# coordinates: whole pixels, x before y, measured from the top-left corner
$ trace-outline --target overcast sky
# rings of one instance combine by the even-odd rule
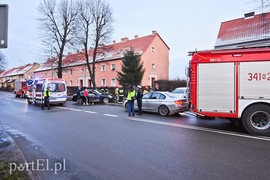
[[[186,53],[195,50],[213,49],[221,22],[243,17],[245,13],[254,11],[256,5],[249,0],[170,0],[166,1],[162,0],[136,0],[132,1],[124,0],[107,0],[113,11],[113,16],[115,20],[113,25],[114,31],[111,38],[111,42],[115,40],[120,43],[121,38],[126,37],[133,39],[134,35],[143,36],[150,35],[152,30],[156,30],[170,48],[170,66],[169,75],[170,79],[180,78],[185,77],[185,67],[190,58]],[[16,67],[28,63],[38,62],[41,63],[47,59],[40,56],[40,51],[38,47],[39,42],[38,37],[38,31],[36,18],[38,13],[36,10],[40,0],[0,0],[0,4],[9,4],[9,21],[8,48],[0,50],[6,57],[8,61],[8,68]]]

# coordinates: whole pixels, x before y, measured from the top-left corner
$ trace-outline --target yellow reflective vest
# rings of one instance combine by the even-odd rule
[[[43,93],[43,96],[45,97],[49,96],[47,97],[50,97],[50,92],[47,88]]]
[[[125,90],[121,89],[119,91],[119,96],[124,96],[124,91]]]
[[[132,100],[132,96],[133,97],[135,98],[136,92],[134,89],[133,91],[129,91],[127,96],[127,100]]]

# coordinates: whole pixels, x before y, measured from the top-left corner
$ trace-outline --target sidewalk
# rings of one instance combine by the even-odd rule
[[[17,179],[21,179],[30,180],[32,179],[26,171],[19,171],[17,168],[16,171],[12,171],[12,164],[16,163],[17,164],[22,164],[26,161],[23,154],[17,145],[12,138],[4,128],[2,123],[0,120],[0,174],[1,180]]]

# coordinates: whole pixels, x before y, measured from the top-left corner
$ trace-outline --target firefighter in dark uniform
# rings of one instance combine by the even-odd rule
[[[44,99],[44,103],[43,101],[41,108],[42,108],[43,111],[44,109],[44,105],[45,103],[49,111],[50,109],[49,101],[50,93],[50,88],[48,85],[47,89],[43,92]]]
[[[119,100],[118,102],[119,104],[123,103],[124,91],[122,87],[119,88],[119,94],[118,92],[119,96]]]

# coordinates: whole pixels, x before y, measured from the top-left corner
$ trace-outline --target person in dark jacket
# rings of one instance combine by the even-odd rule
[[[77,104],[81,103],[80,102],[80,96],[81,88],[80,85],[76,91],[77,100]]]
[[[142,87],[140,86],[138,86],[137,94],[136,97],[138,109],[138,111],[137,115],[142,115],[142,96],[143,98]]]
[[[50,87],[48,86],[46,90],[45,89],[43,93],[44,101],[41,105],[42,110],[44,110],[44,105],[46,105],[49,111],[50,109],[49,99],[50,97]]]

